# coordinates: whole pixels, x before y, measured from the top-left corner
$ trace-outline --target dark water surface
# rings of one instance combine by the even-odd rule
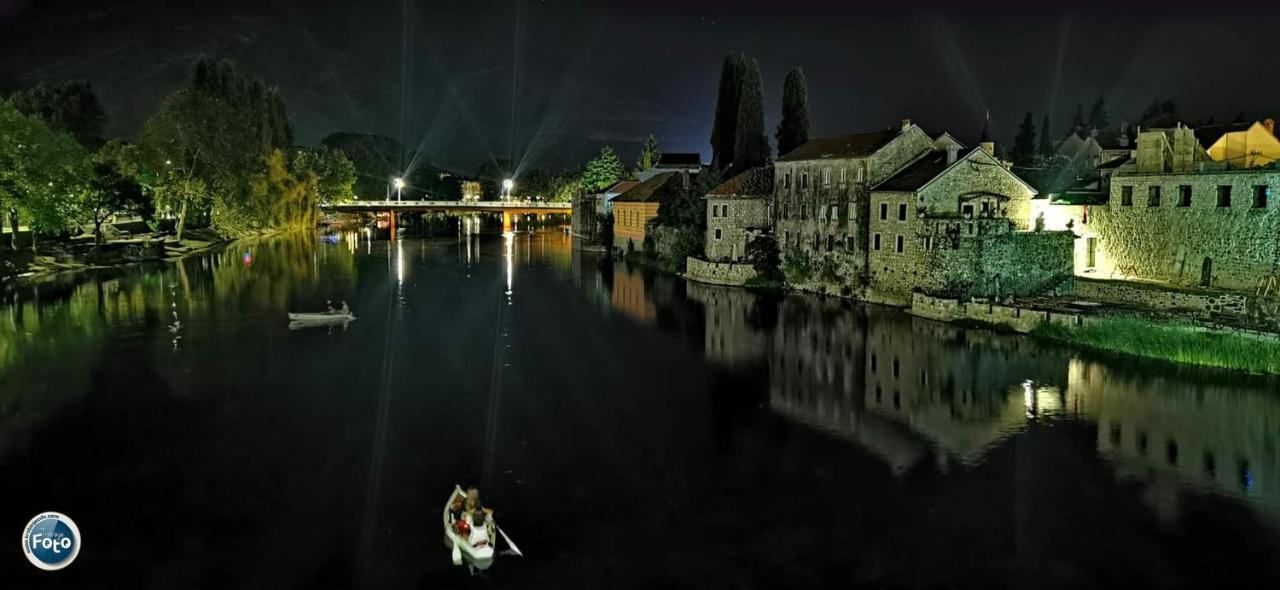
[[[327,244],[309,236],[274,239],[188,260],[0,289],[0,588],[520,588],[1169,587],[1277,587],[1280,570],[1280,399],[1276,384],[1085,355],[1020,338],[969,331],[883,309],[806,296],[766,297],[654,275],[574,251],[563,232]],[[453,484],[476,484],[527,558],[502,558],[482,577],[452,566],[443,544],[439,513]],[[76,563],[59,573],[38,572],[20,553],[25,521],[44,509],[65,512],[78,523],[85,545]],[[320,309],[329,298],[348,301],[359,318],[347,328],[289,330],[285,312]]]

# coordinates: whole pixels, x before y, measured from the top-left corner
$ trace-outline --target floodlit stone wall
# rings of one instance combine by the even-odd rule
[[[769,209],[765,198],[724,198],[708,197],[706,209],[707,230],[704,243],[707,259],[715,261],[738,261],[744,259],[746,246],[751,239],[769,227]]]
[[[1175,174],[1115,174],[1111,183],[1109,206],[1093,208],[1091,228],[1098,236],[1098,273],[1113,278],[1143,278],[1183,285],[1198,285],[1244,290],[1255,289],[1263,278],[1274,274],[1280,261],[1280,204],[1274,194],[1280,187],[1280,169],[1271,168]],[[1220,206],[1219,196],[1220,186],[1230,189],[1230,201]],[[1191,200],[1188,206],[1182,199],[1182,186],[1191,187]],[[1153,199],[1153,186],[1159,191],[1159,200]]]
[[[1106,302],[1135,304],[1159,310],[1186,311],[1200,313],[1214,313],[1245,314],[1249,306],[1250,297],[1242,293],[1217,292],[1213,291],[1198,292],[1160,288],[1154,285],[1136,284],[1131,282],[1095,280],[1077,278],[1075,293],[1078,298]]]
[[[686,260],[686,278],[705,283],[721,285],[742,285],[757,274],[752,264],[742,263],[716,262],[703,260],[689,256]]]

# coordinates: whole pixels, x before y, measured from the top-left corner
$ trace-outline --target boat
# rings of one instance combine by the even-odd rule
[[[466,494],[460,486],[455,485],[455,489],[444,504],[443,513],[443,524],[446,547],[450,548],[453,565],[460,565],[465,563],[474,568],[484,570],[491,566],[496,555],[496,544],[500,535],[506,544],[510,553],[519,556],[523,555],[499,527],[490,514],[486,521],[483,530],[459,531],[450,515],[451,506],[457,501],[465,502]]]
[[[330,323],[341,323],[355,320],[357,318],[353,314],[336,311],[332,312],[310,313],[288,313],[288,317],[291,322]]]

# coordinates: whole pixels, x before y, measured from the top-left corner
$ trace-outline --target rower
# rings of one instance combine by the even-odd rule
[[[340,310],[342,315],[350,315],[350,309],[346,301],[342,301]]]

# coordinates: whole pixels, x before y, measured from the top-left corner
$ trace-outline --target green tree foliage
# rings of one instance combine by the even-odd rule
[[[194,64],[190,87],[193,92],[217,99],[231,107],[251,125],[261,154],[266,156],[274,149],[288,150],[293,144],[293,130],[285,104],[277,88],[268,86],[260,79],[242,74],[230,60],[203,56]]]
[[[712,156],[712,167],[718,170],[726,168],[734,162],[738,124],[739,103],[741,98],[743,83],[746,72],[746,56],[740,53],[731,53],[726,56],[723,63],[717,99],[715,115],[711,138]]]
[[[403,173],[398,167],[403,155],[403,149],[397,141],[383,136],[345,132],[338,132],[327,136],[320,142],[323,146],[333,151],[340,151],[353,163],[357,176],[353,189],[356,197],[367,200],[381,200],[387,195],[387,188],[395,177]]]
[[[1072,118],[1070,131],[1079,134],[1083,132],[1086,126],[1086,122],[1082,104],[1078,103]]]
[[[764,129],[763,80],[758,61],[752,58],[747,65],[743,83],[737,119],[738,126],[735,136],[734,158],[732,168],[735,174],[757,166],[767,164],[771,158],[770,147]]]
[[[744,253],[746,258],[752,265],[760,281],[768,284],[775,284],[783,281],[782,262],[780,249],[776,239],[770,234],[759,234],[747,243]]]
[[[1176,126],[1179,121],[1176,104],[1170,100],[1154,100],[1144,109],[1139,118],[1138,125],[1142,128],[1170,128]]]
[[[1088,128],[1103,131],[1108,129],[1110,122],[1104,98],[1100,96],[1094,101],[1091,107],[1088,123]]]
[[[646,171],[654,167],[659,161],[662,155],[659,144],[654,136],[650,134],[643,145],[636,166],[638,172]]]
[[[214,203],[220,203],[219,211],[228,219],[242,217],[241,212],[227,210],[230,204],[241,202],[245,180],[259,169],[261,159],[256,150],[258,144],[254,129],[244,117],[224,101],[185,88],[170,96],[146,122],[139,143],[142,154],[141,180],[150,189],[159,207],[177,216],[177,237],[180,241],[190,213],[201,219],[212,218]]]
[[[314,149],[302,149],[295,152],[292,168],[300,173],[309,173],[315,175],[317,198],[320,204],[331,204],[348,202],[353,199],[357,174],[355,166],[341,150],[331,149],[323,145]]]
[[[1035,155],[1036,151],[1036,130],[1033,121],[1033,115],[1030,111],[1026,112],[1022,121],[1018,128],[1018,132],[1015,137],[1012,155],[1015,165],[1027,165]]]
[[[588,192],[598,192],[623,179],[626,173],[624,166],[611,147],[604,146],[597,157],[588,162],[583,172],[581,183],[582,189]]]
[[[82,213],[92,225],[95,242],[101,245],[104,241],[102,226],[118,213],[126,212],[137,214],[146,219],[151,219],[154,213],[154,206],[133,172],[136,159],[136,149],[114,139],[102,146],[93,156],[93,171],[81,205]]]
[[[29,89],[15,93],[10,99],[14,107],[24,114],[42,120],[54,130],[71,134],[81,145],[93,148],[102,145],[107,115],[90,83],[81,79],[54,85],[39,84]]]
[[[8,213],[12,230],[10,246],[16,250],[18,246],[17,231],[23,218],[33,230],[32,245],[34,249],[36,232],[58,232],[68,229],[76,218],[78,204],[88,179],[87,160],[82,148],[70,135],[52,130],[42,120],[24,115],[7,102],[0,102],[0,213]]]
[[[1042,119],[1042,123],[1039,132],[1040,141],[1038,150],[1041,155],[1050,155],[1054,150],[1052,138],[1050,130],[1050,122],[1049,115],[1045,114]]]
[[[806,77],[802,68],[796,67],[788,73],[784,82],[782,116],[776,135],[779,156],[784,155],[809,140],[809,114]]]
[[[317,213],[317,175],[312,170],[294,171],[289,169],[284,152],[277,149],[267,156],[264,168],[250,178],[247,194],[248,206],[228,208],[227,216],[250,214],[246,219],[234,219],[234,226],[239,229],[261,229],[275,227],[314,227]]]

